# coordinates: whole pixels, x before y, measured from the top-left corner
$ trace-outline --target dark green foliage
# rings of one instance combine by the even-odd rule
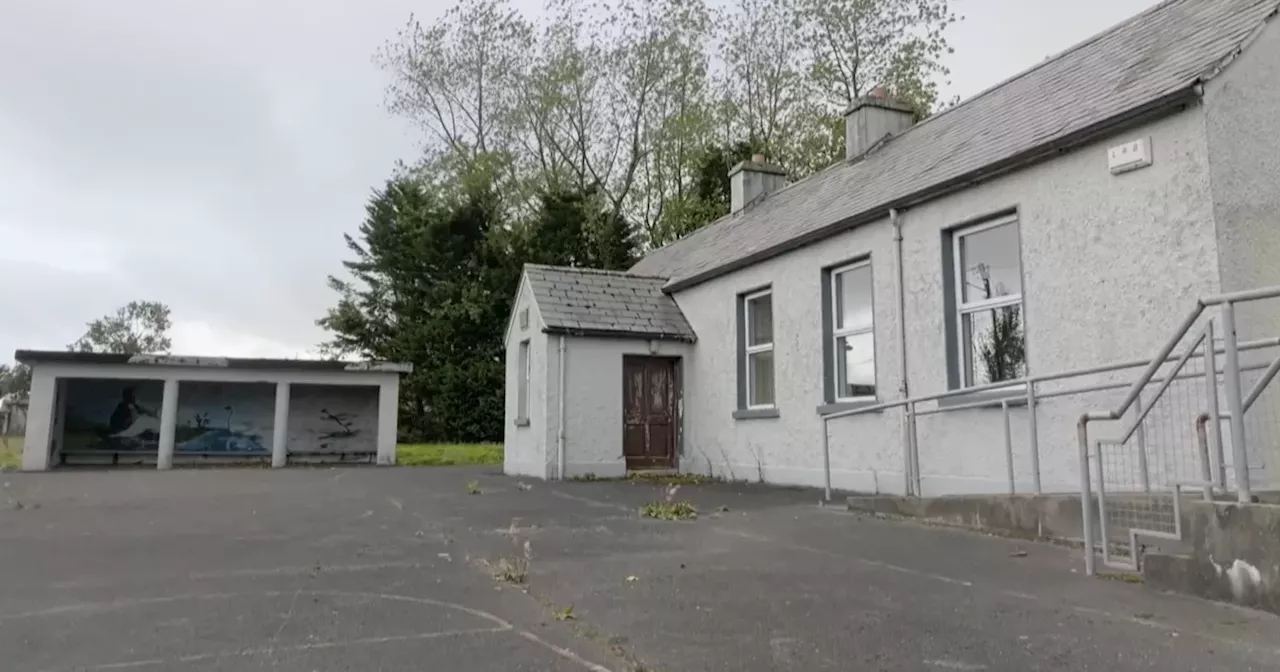
[[[465,441],[500,436],[502,367],[500,337],[507,304],[515,283],[509,270],[502,267],[488,241],[496,218],[490,193],[476,189],[452,204],[442,203],[413,179],[392,180],[370,200],[358,239],[348,236],[346,241],[356,258],[346,263],[354,282],[330,278],[330,286],[340,293],[339,303],[318,323],[334,335],[327,348],[333,353],[414,363],[416,371],[402,380],[402,431],[413,438],[449,436]]]
[[[340,294],[339,303],[318,323],[333,335],[325,347],[334,354],[413,363],[415,370],[401,382],[401,433],[410,440],[501,441],[505,367],[504,330],[524,262],[622,269],[634,262],[635,246],[628,222],[611,220],[593,193],[546,193],[524,222],[506,220],[486,180],[478,178],[453,187],[428,186],[413,178],[398,178],[373,195],[358,234],[346,240],[355,258],[345,263],[352,281],[330,278],[329,285]]]
[[[711,146],[704,150],[697,166],[692,185],[692,192],[670,199],[665,205],[662,218],[650,235],[652,246],[658,247],[679,239],[711,223],[729,213],[731,191],[729,172],[732,167],[742,161],[750,159],[758,143],[741,141],[728,148]]]
[[[636,261],[636,245],[634,229],[625,218],[612,215],[595,190],[542,192],[539,196],[537,211],[519,228],[523,243],[511,251],[521,264],[530,263],[616,270],[625,270]]]
[[[987,336],[981,344],[979,353],[985,367],[989,383],[1018,379],[1023,375],[1025,360],[1025,343],[1020,321],[1019,309],[1015,306],[1007,306],[992,310],[993,321]]]
[[[712,147],[707,150],[698,165],[698,171],[695,177],[695,195],[704,202],[719,206],[727,214],[730,201],[730,185],[729,172],[732,167],[743,161],[749,160],[760,149],[756,141],[741,141],[728,148]]]

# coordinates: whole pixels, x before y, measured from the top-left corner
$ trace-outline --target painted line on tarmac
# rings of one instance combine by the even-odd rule
[[[551,494],[554,496],[582,503],[599,508],[608,508],[631,512],[635,511],[632,507],[575,495],[556,490],[550,490]]]
[[[517,634],[569,660],[577,663],[594,672],[612,672],[610,669],[586,660],[582,658],[570,650],[556,645],[546,641],[531,632],[523,630],[518,630]]]
[[[321,590],[317,591],[269,591],[246,593],[193,594],[69,605],[16,614],[0,615],[0,620],[12,620],[69,614],[84,614],[186,600],[232,599],[239,597],[291,597],[291,607],[276,633],[277,637],[291,617],[298,596],[359,597],[430,605],[463,612],[490,622],[493,627],[451,630],[435,632],[365,638],[328,642],[315,642],[283,646],[275,645],[193,654],[163,659],[156,658],[67,668],[50,668],[42,672],[58,672],[62,670],[79,670],[87,672],[101,672],[197,662],[214,659],[267,655],[278,652],[298,652],[354,646],[364,646],[447,637],[513,632],[559,656],[595,672],[612,672],[609,668],[590,662],[568,649],[549,642],[526,630],[520,629],[495,614],[460,604],[422,597],[395,594]]]
[[[395,562],[341,565],[316,564],[230,570],[217,570],[180,573],[156,574],[138,578],[135,582],[153,586],[157,581],[172,580],[211,580],[311,574],[342,573],[349,573],[395,569],[410,569],[414,570],[435,568],[434,564],[415,561],[395,561]],[[98,587],[117,587],[123,582],[119,580],[82,580],[52,583],[50,587],[59,590],[71,590]]]
[[[218,659],[242,658],[279,653],[295,653],[356,646],[367,646],[409,641],[417,641],[449,637],[509,632],[510,628],[495,627],[491,628],[453,630],[414,634],[364,638],[327,642],[314,642],[294,645],[268,646],[193,654],[163,659],[148,659],[70,668],[50,668],[41,672],[62,672],[72,670],[90,672],[101,672],[199,662]]]

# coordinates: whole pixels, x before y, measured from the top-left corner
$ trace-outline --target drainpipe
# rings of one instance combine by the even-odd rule
[[[564,481],[566,468],[565,443],[565,385],[566,363],[566,339],[563,334],[559,336],[558,351],[558,412],[557,447],[558,479]]]
[[[895,207],[889,211],[890,222],[894,230],[894,250],[896,270],[896,291],[897,325],[899,365],[899,390],[900,400],[909,398],[907,371],[905,301],[904,262],[902,226],[898,211]],[[910,433],[910,423],[914,420],[904,411],[902,429],[904,450],[909,473],[918,471],[912,443],[909,439]],[[908,484],[913,480],[908,477]]]

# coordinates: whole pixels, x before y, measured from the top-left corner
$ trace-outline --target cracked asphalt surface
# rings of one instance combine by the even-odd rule
[[[0,474],[0,665],[5,672],[92,670],[280,670],[288,672],[400,670],[806,670],[1280,670],[1280,618],[1081,575],[1077,550],[872,519],[818,506],[815,492],[739,484],[682,485],[675,497],[693,501],[702,513],[694,522],[653,521],[636,515],[640,504],[663,497],[663,487],[633,482],[546,483],[502,477],[495,468],[345,468],[336,469],[139,471]],[[532,554],[526,586],[514,586],[492,578],[493,564],[522,557],[526,541]],[[481,495],[466,493],[471,480],[480,481]]]

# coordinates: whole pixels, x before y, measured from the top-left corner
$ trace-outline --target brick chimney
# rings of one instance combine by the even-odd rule
[[[767,163],[763,155],[755,154],[750,160],[741,162],[733,167],[729,173],[731,185],[731,213],[736,213],[760,199],[785,186],[786,172],[779,166]]]
[[[877,87],[869,93],[858,99],[850,109],[844,114],[846,123],[846,159],[851,160],[859,158],[879,142],[887,137],[896,135],[908,129],[913,125],[914,111],[903,103],[893,100],[883,87]]]

